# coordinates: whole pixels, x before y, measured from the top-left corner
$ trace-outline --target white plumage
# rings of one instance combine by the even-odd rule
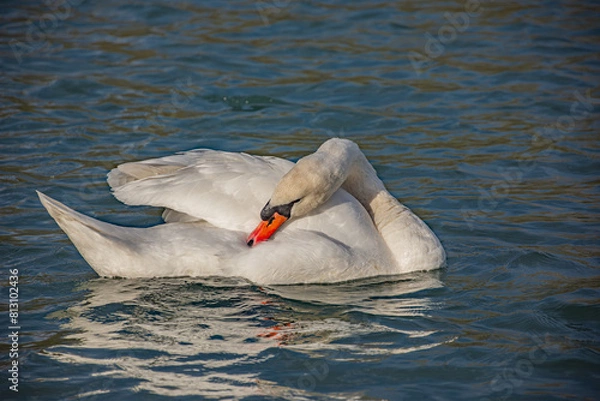
[[[242,276],[256,283],[273,284],[337,282],[379,275],[399,274],[442,267],[446,254],[434,233],[414,214],[389,194],[356,144],[348,140],[335,138],[325,142],[317,152],[300,160],[297,164],[278,158],[208,150],[197,150],[166,157],[119,165],[108,174],[108,181],[117,199],[128,205],[147,205],[165,208],[163,219],[167,223],[148,228],[123,227],[103,222],[81,214],[38,192],[42,203],[93,269],[102,276],[137,277],[182,276]],[[251,247],[246,245],[246,237],[259,221],[261,208],[270,200],[271,206],[292,204],[291,217],[270,240]]]

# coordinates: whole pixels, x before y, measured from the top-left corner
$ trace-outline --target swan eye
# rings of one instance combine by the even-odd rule
[[[294,205],[295,204],[299,202],[302,198],[293,201],[286,205],[282,206],[280,206],[277,210],[278,213],[288,218],[290,218],[291,214],[291,210]]]
[[[274,213],[278,212],[277,213],[287,218],[290,218],[291,210],[294,204],[300,201],[302,198],[293,201],[288,204],[276,206],[271,206],[269,201],[261,211],[261,219],[264,221],[268,221],[268,225],[272,223]]]

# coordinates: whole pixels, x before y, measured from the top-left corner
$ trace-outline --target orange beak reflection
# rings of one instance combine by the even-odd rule
[[[251,247],[256,244],[260,242],[264,241],[270,238],[276,231],[288,218],[276,212],[275,212],[269,220],[263,220],[254,230],[247,238],[247,245]]]

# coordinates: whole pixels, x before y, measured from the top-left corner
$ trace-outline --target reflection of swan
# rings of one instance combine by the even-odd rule
[[[426,272],[394,278],[392,282],[372,279],[331,286],[314,285],[296,286],[260,288],[238,278],[178,279],[92,280],[82,284],[87,293],[85,299],[65,312],[70,322],[62,327],[71,332],[68,343],[47,349],[45,355],[57,362],[56,371],[96,372],[83,386],[92,395],[111,391],[117,383],[120,390],[171,396],[197,395],[206,398],[241,398],[253,393],[276,395],[284,386],[302,388],[302,380],[313,366],[321,372],[327,368],[348,363],[376,361],[391,355],[432,348],[451,340],[447,333],[422,318],[440,307],[426,296],[429,290],[441,287],[437,272]]]
[[[108,180],[116,197],[127,204],[165,207],[164,220],[169,223],[145,229],[121,227],[99,221],[78,213],[40,193],[42,203],[90,264],[100,275],[130,277],[181,276],[241,276],[259,283],[280,283],[337,282],[372,276],[397,274],[439,268],[445,262],[445,253],[437,237],[416,215],[390,195],[357,145],[350,140],[332,139],[324,143],[316,152],[301,159],[295,164],[278,158],[202,150],[162,158],[123,164],[112,170]],[[245,241],[245,234],[256,224],[259,210],[266,203],[260,214],[262,221]],[[289,219],[273,241],[248,248],[269,238]]]

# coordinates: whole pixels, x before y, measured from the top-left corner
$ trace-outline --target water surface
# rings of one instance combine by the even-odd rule
[[[2,379],[0,389],[3,399],[85,400],[222,399],[360,399],[521,400],[596,399],[599,389],[599,348],[598,145],[600,19],[595,2],[484,2],[464,15],[467,2],[307,2],[273,1],[203,2],[179,1],[97,2],[74,0],[67,2],[4,2],[1,14],[0,198],[3,305],[9,298],[9,270],[19,269],[19,394],[9,391],[9,314],[0,313]],[[109,222],[142,227],[160,223],[159,209],[123,206],[110,195],[104,176],[117,164],[202,147],[279,156],[296,160],[333,136],[350,138],[360,145],[392,193],[419,214],[435,230],[448,252],[448,267],[439,271],[332,285],[264,287],[234,278],[123,280],[99,279],[40,205],[33,190],[41,190],[80,211]]]

